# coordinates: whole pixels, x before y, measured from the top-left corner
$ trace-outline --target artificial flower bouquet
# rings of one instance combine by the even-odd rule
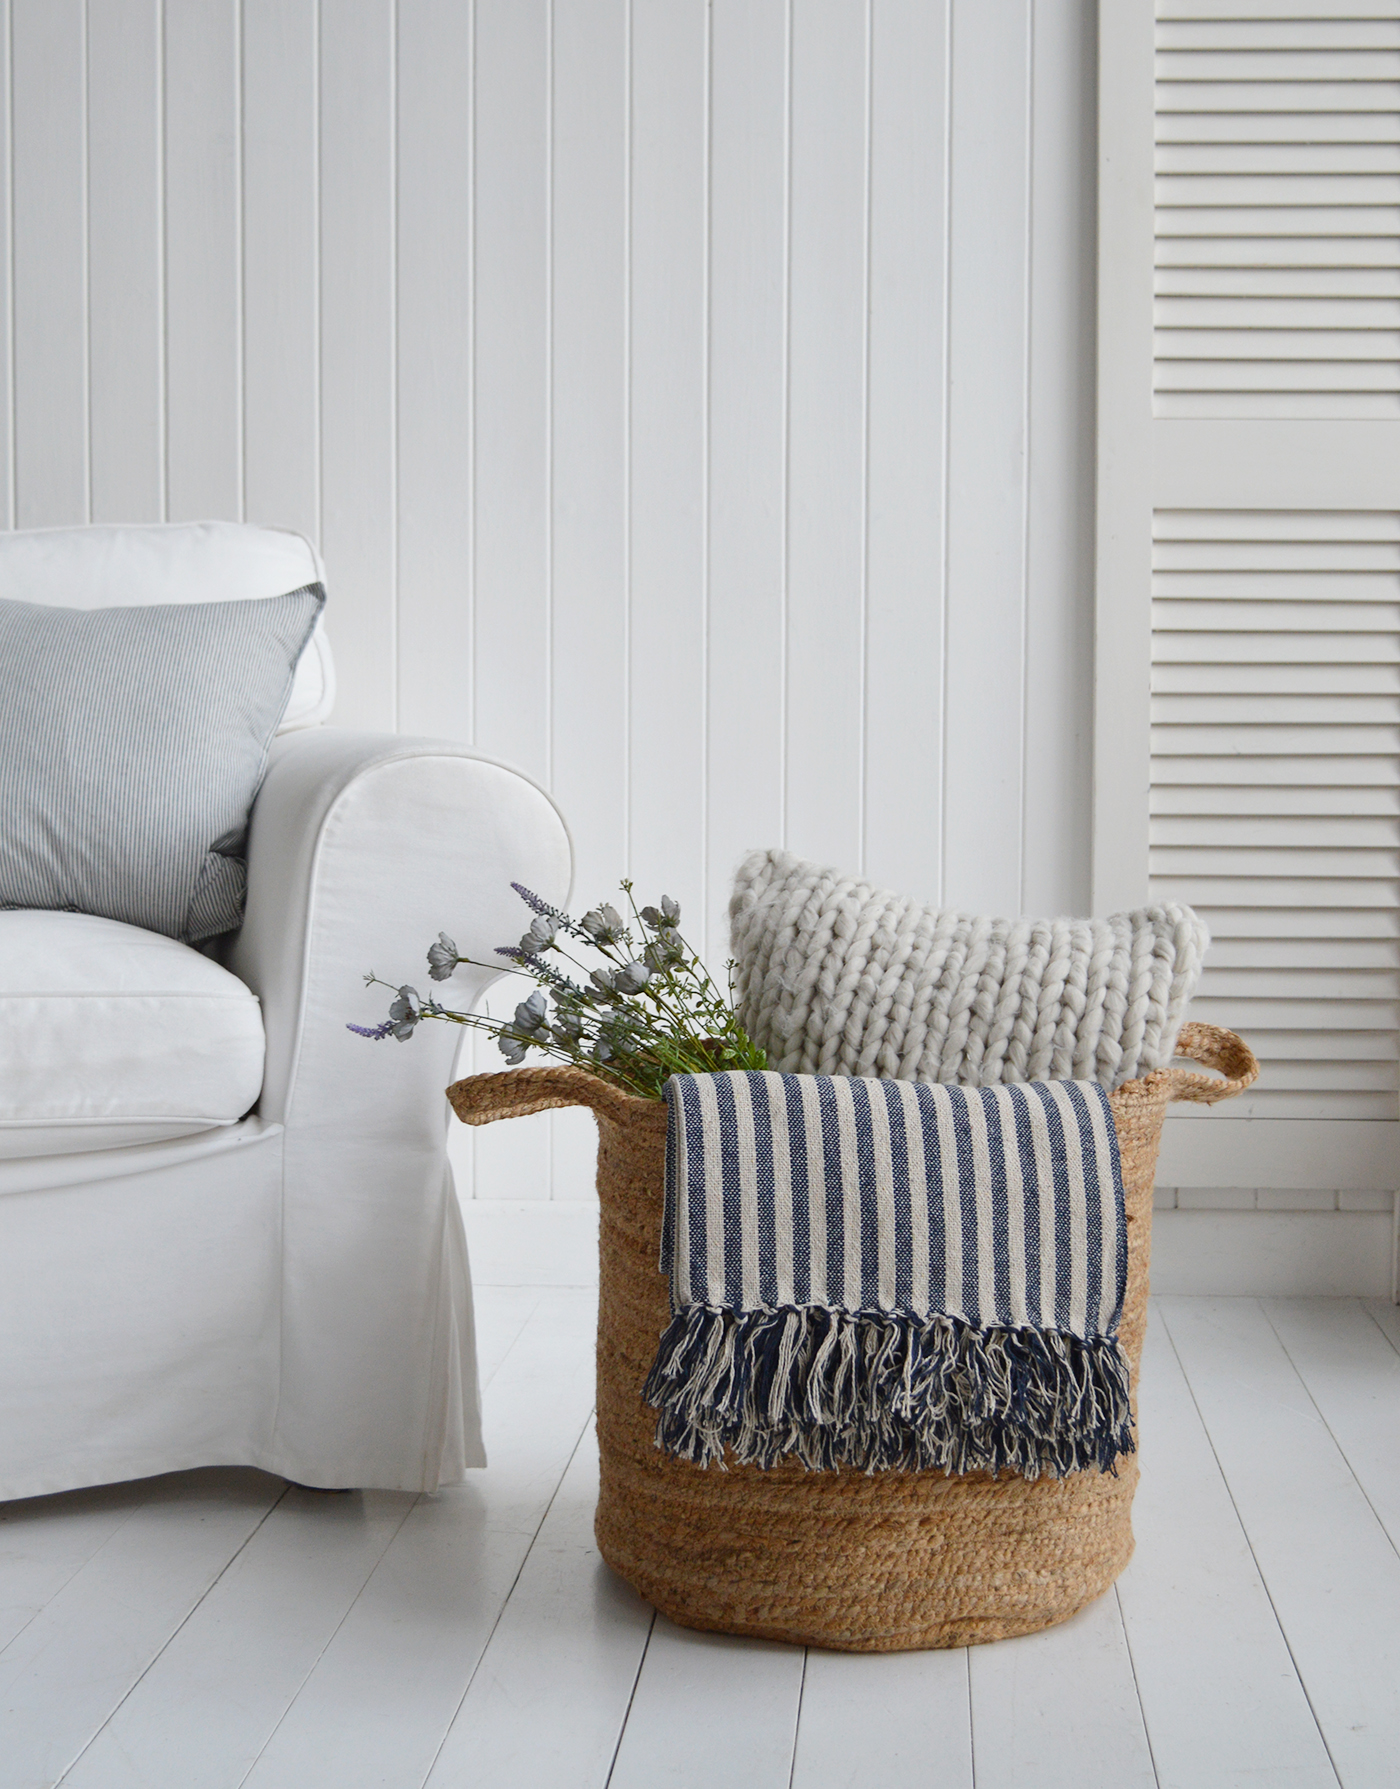
[[[497,954],[536,986],[507,1019],[457,1011],[407,985],[396,987],[387,1019],[375,1027],[352,1025],[348,1029],[368,1038],[408,1040],[423,1020],[437,1020],[482,1030],[494,1037],[509,1066],[520,1064],[531,1051],[577,1066],[641,1098],[661,1100],[666,1079],[675,1074],[765,1069],[766,1057],[741,1028],[729,997],[719,992],[697,955],[679,931],[680,905],[665,895],[658,906],[636,907],[630,880],[620,884],[631,918],[604,902],[575,920],[517,883],[511,884],[534,916],[517,944],[498,947]],[[453,940],[443,932],[427,951],[429,978],[446,981],[460,964],[499,969],[460,955]],[[370,972],[366,984],[394,988]]]

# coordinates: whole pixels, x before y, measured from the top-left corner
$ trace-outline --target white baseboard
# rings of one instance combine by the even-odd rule
[[[598,1204],[594,1201],[464,1199],[461,1203],[473,1281],[476,1285],[555,1286],[596,1286],[598,1282]]]
[[[1392,1295],[1393,1219],[1389,1213],[1166,1210],[1153,1213],[1151,1285],[1155,1293],[1194,1295],[1353,1296],[1388,1298]]]

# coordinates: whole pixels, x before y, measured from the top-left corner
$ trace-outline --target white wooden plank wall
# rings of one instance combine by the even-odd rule
[[[1088,900],[1094,9],[1088,0],[160,0],[0,0],[4,169],[0,182],[0,522],[22,526],[225,515],[304,529],[328,562],[342,724],[456,736],[515,763],[556,791],[578,842],[578,896],[596,900],[625,872],[682,900],[692,932],[723,962],[727,884],[744,850],[778,842],[917,894],[995,910],[1083,910]],[[479,1139],[480,1192],[516,1198],[585,1192],[586,1125],[540,1121]],[[404,975],[427,941],[405,939]]]

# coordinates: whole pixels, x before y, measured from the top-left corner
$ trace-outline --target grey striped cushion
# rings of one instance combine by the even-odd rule
[[[270,599],[79,610],[0,599],[0,907],[70,910],[118,920],[193,944],[228,931],[241,920],[245,881],[242,853],[249,813],[301,654],[326,598],[319,583]]]

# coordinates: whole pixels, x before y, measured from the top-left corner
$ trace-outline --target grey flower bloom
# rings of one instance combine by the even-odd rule
[[[615,990],[615,972],[607,969],[596,969],[590,972],[590,979],[601,992],[607,995],[613,994]]]
[[[650,971],[643,963],[634,959],[617,971],[615,975],[615,985],[618,991],[625,994],[634,994],[641,991],[650,979]]]
[[[515,1066],[525,1059],[526,1042],[507,1031],[497,1036],[497,1044],[508,1065]]]
[[[623,918],[614,907],[605,903],[585,914],[580,923],[597,944],[603,945],[616,942],[623,928]]]
[[[681,960],[684,954],[682,948],[674,936],[669,933],[664,933],[651,941],[645,948],[642,954],[642,959],[646,966],[654,972],[662,972],[672,964]]]
[[[454,972],[457,965],[459,954],[453,940],[444,932],[440,932],[437,942],[430,946],[427,953],[430,978],[439,981],[448,979]]]
[[[523,953],[529,955],[538,955],[554,947],[557,928],[544,918],[538,917],[532,921],[528,932],[521,938],[520,948]]]
[[[594,1058],[601,1063],[605,1063],[613,1057],[613,1051],[606,1039],[600,1038],[594,1043],[593,1054]]]
[[[399,1041],[407,1041],[413,1034],[415,1028],[421,1017],[421,1002],[416,990],[409,986],[402,986],[390,1007],[390,1018],[394,1023],[393,1035]]]
[[[537,989],[523,1002],[517,1005],[514,1015],[514,1025],[517,1030],[526,1034],[535,1034],[544,1026],[546,1017],[546,998],[542,990]]]
[[[668,896],[663,895],[660,910],[651,906],[641,909],[641,917],[648,926],[655,930],[672,929],[678,924],[681,910],[679,904]]]

